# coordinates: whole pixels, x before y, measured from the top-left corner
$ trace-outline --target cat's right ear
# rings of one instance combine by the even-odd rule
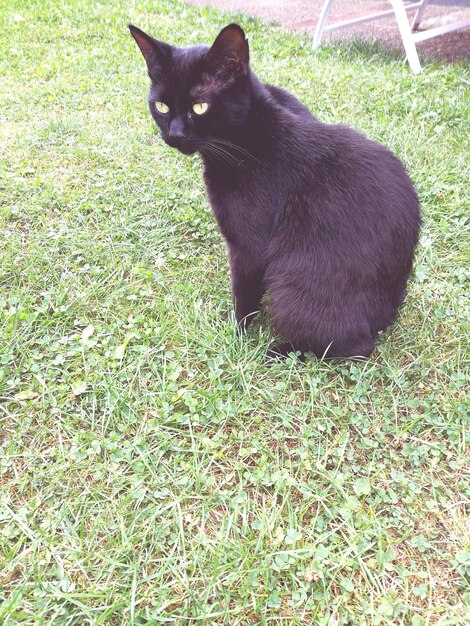
[[[141,51],[145,59],[148,68],[148,72],[151,79],[157,82],[168,64],[171,56],[171,46],[163,42],[161,42],[151,37],[138,28],[131,24],[128,25],[130,31]]]
[[[207,64],[212,71],[220,74],[237,78],[247,74],[249,69],[249,50],[248,41],[243,30],[238,24],[233,23],[222,29],[209,51],[206,58]]]

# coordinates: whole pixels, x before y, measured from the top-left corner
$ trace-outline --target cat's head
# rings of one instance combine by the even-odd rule
[[[214,138],[226,136],[237,129],[248,113],[250,101],[249,76],[249,48],[243,29],[236,24],[230,24],[221,31],[212,46],[195,46],[187,48],[179,48],[157,40],[130,24],[129,28],[146,61],[151,82],[149,97],[150,111],[166,143],[186,154],[191,154],[202,149]]]

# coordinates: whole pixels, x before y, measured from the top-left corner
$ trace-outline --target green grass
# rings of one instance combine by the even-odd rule
[[[415,78],[401,59],[369,45],[335,46],[314,54],[309,40],[238,15],[250,38],[254,70],[264,79],[292,90],[324,121],[348,123],[389,146],[406,162],[422,201],[424,223],[414,278],[398,322],[382,337],[372,359],[365,363],[267,363],[264,355],[271,338],[262,320],[247,337],[238,337],[232,319],[226,253],[204,194],[200,162],[167,149],[156,135],[146,107],[147,80],[144,62],[125,25],[130,21],[165,40],[184,45],[211,41],[229,17],[168,0],[132,2],[78,0],[6,1],[0,5],[0,221],[0,623],[4,625],[296,624],[335,625],[401,624],[409,626],[464,624],[470,570],[466,436],[468,428],[468,310],[465,302],[468,261],[468,70],[463,66],[435,66],[425,61],[424,72]]]

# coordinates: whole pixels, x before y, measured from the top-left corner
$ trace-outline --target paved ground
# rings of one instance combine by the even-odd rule
[[[235,2],[231,0],[186,0],[197,6],[210,5],[228,12],[240,12],[259,16],[265,19],[279,22],[287,29],[304,31],[313,34],[324,0],[239,0]],[[470,27],[416,44],[419,55],[447,62],[458,60],[470,60]],[[403,49],[395,19],[391,17],[373,21],[366,24],[324,35],[324,42],[333,39],[357,37],[363,39],[380,41],[385,47]],[[419,29],[425,29],[453,22],[470,16],[470,0],[431,0]],[[330,22],[352,18],[391,7],[387,0],[335,0],[329,18]]]

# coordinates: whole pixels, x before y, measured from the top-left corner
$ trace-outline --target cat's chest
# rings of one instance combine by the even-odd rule
[[[258,245],[266,240],[269,234],[274,210],[272,194],[272,190],[259,179],[250,175],[241,176],[236,180],[229,180],[206,171],[204,175],[207,196],[221,231],[228,243],[234,246],[245,247],[251,245]]]

